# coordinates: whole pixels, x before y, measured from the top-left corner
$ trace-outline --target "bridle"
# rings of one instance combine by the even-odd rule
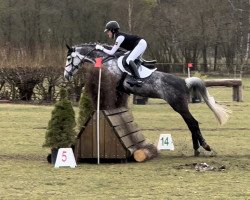
[[[65,66],[65,70],[68,74],[69,76],[73,76],[73,71],[74,73],[75,69],[78,69],[80,64],[84,64],[85,60],[86,60],[87,56],[95,50],[95,48],[94,48],[89,51],[84,55],[83,54],[83,58],[79,57],[79,56],[75,51],[75,49],[71,48],[69,48],[70,53],[71,52],[70,56],[71,56],[71,62],[67,65]],[[74,59],[76,58],[80,60],[80,61],[81,62],[76,65],[74,65]],[[72,67],[70,71],[68,71],[66,69],[67,67],[71,65]],[[75,52],[76,56],[71,55]],[[88,61],[95,62],[91,60],[90,60]],[[68,55],[69,57],[69,52]]]

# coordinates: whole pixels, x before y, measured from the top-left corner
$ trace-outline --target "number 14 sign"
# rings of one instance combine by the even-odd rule
[[[157,149],[160,150],[174,150],[174,146],[171,134],[161,134],[159,138]]]

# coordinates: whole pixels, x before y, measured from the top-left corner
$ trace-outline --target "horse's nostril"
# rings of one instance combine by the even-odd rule
[[[72,76],[74,74],[72,72],[68,72],[68,76]]]
[[[65,72],[64,77],[67,81],[70,81],[72,77],[73,76],[69,74],[71,73],[66,73]]]

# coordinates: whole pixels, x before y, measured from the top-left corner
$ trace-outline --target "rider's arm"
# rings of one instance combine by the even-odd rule
[[[110,55],[113,55],[118,49],[123,41],[124,41],[125,37],[120,35],[121,36],[118,36],[115,42],[115,44],[112,48],[111,50],[105,49],[104,47],[103,52],[104,52]]]

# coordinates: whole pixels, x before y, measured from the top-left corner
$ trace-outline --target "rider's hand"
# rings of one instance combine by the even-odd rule
[[[95,49],[103,51],[102,50],[105,48],[103,46],[97,44],[95,47]]]

